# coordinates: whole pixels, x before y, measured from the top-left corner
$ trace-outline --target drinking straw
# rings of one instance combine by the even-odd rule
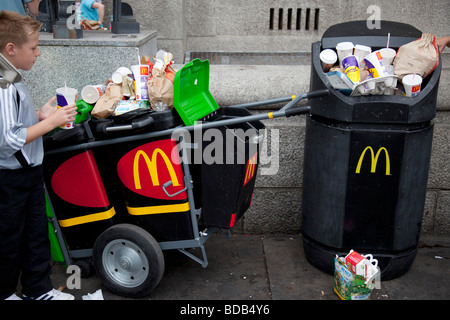
[[[390,37],[390,33],[388,33],[387,47],[388,49],[389,47]]]

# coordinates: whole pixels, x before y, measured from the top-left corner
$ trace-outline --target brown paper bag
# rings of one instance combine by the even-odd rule
[[[92,116],[98,119],[103,119],[114,113],[115,109],[117,105],[123,98],[122,85],[120,84],[112,84],[107,87],[105,92],[99,99],[96,103],[91,113]]]
[[[148,87],[149,101],[153,109],[160,111],[161,106],[154,107],[159,102],[167,106],[167,110],[173,108],[173,93],[174,81],[176,70],[172,66],[173,62],[172,59],[174,54],[160,50],[153,57],[154,62],[153,64],[147,56],[142,59],[149,65],[150,73],[148,83],[147,82]]]
[[[421,38],[412,42],[405,44],[399,48],[393,63],[394,67],[394,72],[401,80],[405,75],[416,73],[424,78],[430,74],[439,64],[439,58],[438,49],[436,43],[436,36],[429,34],[423,34]]]
[[[175,71],[169,66],[164,70],[153,68],[151,76],[148,81],[148,85],[149,101],[153,109],[157,102],[161,102],[166,105],[169,109],[173,108],[173,97],[174,81]]]

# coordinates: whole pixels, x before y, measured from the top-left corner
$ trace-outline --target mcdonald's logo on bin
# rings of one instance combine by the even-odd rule
[[[254,176],[256,172],[257,156],[258,153],[255,153],[248,161],[247,163],[243,186],[245,186]]]
[[[379,148],[376,154],[375,154],[373,149],[370,145],[363,150],[363,151],[360,156],[356,169],[355,173],[359,174],[361,170],[362,163],[365,157],[365,155],[368,149],[370,151],[371,159],[370,157],[371,163],[371,168],[370,172],[375,174],[379,157],[382,151],[384,151],[386,164],[386,175],[389,176],[391,175],[390,168],[390,161],[389,154],[386,148],[384,147]]]
[[[179,159],[175,164],[170,157],[174,156],[178,156],[178,154],[172,154],[173,148],[176,148],[176,142],[170,139],[166,139],[148,143],[134,149],[125,154],[119,161],[117,167],[119,177],[123,184],[129,189],[134,192],[147,197],[160,199],[173,200],[179,200],[188,198],[185,191],[176,196],[172,197],[168,197],[163,190],[162,185],[171,180],[172,184],[170,192],[174,193],[183,189],[184,185],[183,174]]]

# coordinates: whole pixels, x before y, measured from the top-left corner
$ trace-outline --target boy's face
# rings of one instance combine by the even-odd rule
[[[21,46],[14,46],[13,55],[9,55],[9,59],[12,64],[18,69],[27,71],[31,69],[36,61],[37,61],[37,57],[41,54],[38,48],[39,35],[38,32],[32,32],[28,37],[28,41]]]

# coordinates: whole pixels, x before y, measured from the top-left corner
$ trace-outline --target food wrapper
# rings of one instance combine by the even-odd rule
[[[130,98],[128,99],[134,100],[135,98],[135,93],[134,89],[133,80],[128,76],[123,76],[122,79],[122,88],[123,94],[124,96]]]
[[[118,103],[118,104],[116,108],[115,107],[114,115],[120,115],[140,108],[143,109],[149,109],[149,105],[148,101],[144,100],[123,100]]]
[[[123,98],[122,84],[109,84],[105,92],[99,99],[96,103],[91,113],[92,116],[98,119],[103,119],[113,114],[117,105]]]
[[[369,300],[373,289],[375,288],[379,289],[380,279],[380,271],[378,267],[374,267],[377,269],[367,280],[363,277],[365,276],[353,274],[344,257],[339,257],[336,255],[334,262],[335,266],[334,277],[334,292],[338,295],[341,300]]]

